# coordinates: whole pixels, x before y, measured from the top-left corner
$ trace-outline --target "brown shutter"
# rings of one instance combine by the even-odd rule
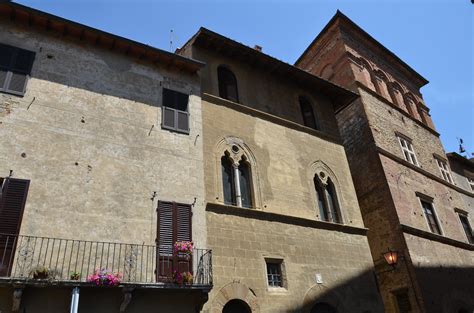
[[[6,45],[0,44],[0,90],[19,95],[23,95],[26,89],[26,85],[31,71],[35,56],[34,52]]]
[[[0,186],[2,186],[0,197],[0,276],[9,276],[12,266],[12,258],[15,252],[17,237],[16,237],[19,233],[23,212],[27,196],[29,185],[29,180],[23,180],[10,178],[0,179]]]
[[[26,200],[30,181],[29,180],[25,180],[10,178],[6,178],[3,186],[2,195],[0,201],[0,233],[7,234],[18,234],[20,229],[21,221]]]
[[[164,201],[159,201],[157,211],[158,216],[157,235],[158,252],[157,259],[158,268],[157,271],[157,281],[171,281],[172,273],[176,269],[180,272],[189,271],[192,269],[192,259],[183,258],[176,255],[173,252],[174,243],[178,241],[192,241],[191,222],[191,205]]]

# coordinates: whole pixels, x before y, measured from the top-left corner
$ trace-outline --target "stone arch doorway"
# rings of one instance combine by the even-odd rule
[[[237,299],[233,299],[226,303],[222,311],[222,313],[252,313],[251,309],[250,308],[244,301]]]
[[[337,310],[333,307],[327,303],[321,302],[323,303],[318,303],[313,306],[310,312],[311,313],[337,313]]]

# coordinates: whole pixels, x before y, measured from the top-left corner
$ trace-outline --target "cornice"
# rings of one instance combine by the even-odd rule
[[[249,218],[272,222],[276,222],[317,229],[322,229],[332,231],[337,231],[350,234],[366,236],[368,229],[359,227],[314,220],[304,218],[285,215],[248,208],[242,208],[234,206],[208,202],[206,206],[206,211],[219,214],[232,215],[240,217]]]
[[[445,244],[453,246],[459,248],[471,251],[474,251],[474,245],[439,235],[404,224],[400,224],[402,231],[409,234],[426,239],[439,242]]]
[[[474,194],[455,185],[449,183],[437,176],[419,167],[414,165],[403,159],[380,147],[377,146],[376,149],[379,153],[417,172],[450,188],[458,192],[474,198]]]

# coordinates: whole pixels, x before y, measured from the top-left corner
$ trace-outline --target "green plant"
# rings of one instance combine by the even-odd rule
[[[73,270],[70,274],[70,280],[80,280],[81,277],[81,273],[74,271]]]

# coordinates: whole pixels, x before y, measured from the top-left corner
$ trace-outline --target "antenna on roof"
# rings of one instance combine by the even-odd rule
[[[171,29],[170,32],[170,52],[173,52],[173,29]]]

